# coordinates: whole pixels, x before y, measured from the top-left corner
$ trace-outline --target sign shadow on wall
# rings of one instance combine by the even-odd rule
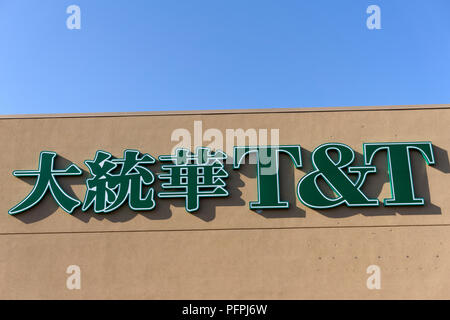
[[[188,214],[207,222],[214,220],[216,216],[217,207],[237,207],[245,205],[245,201],[241,198],[242,192],[238,189],[244,186],[244,182],[240,178],[239,172],[233,170],[231,164],[225,164],[224,167],[225,171],[229,174],[228,178],[224,179],[226,183],[226,189],[229,193],[229,195],[225,197],[206,197],[200,198],[200,203],[198,211],[192,212],[194,213],[185,212],[185,199],[175,198],[157,198],[157,210],[166,211],[171,211],[170,206],[173,206],[177,208],[182,208],[183,214]],[[162,191],[160,184],[155,185],[156,192]]]

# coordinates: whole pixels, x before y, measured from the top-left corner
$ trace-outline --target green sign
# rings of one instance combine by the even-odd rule
[[[377,168],[372,164],[375,154],[382,150],[387,154],[386,162],[388,169],[392,197],[383,201],[384,206],[411,206],[424,205],[424,199],[415,194],[412,174],[410,152],[414,150],[418,151],[429,165],[434,165],[434,156],[431,142],[395,142],[390,143],[363,143],[364,166],[354,166],[355,152],[348,146],[341,143],[328,143],[318,146],[312,153],[311,160],[313,169],[303,176],[298,183],[296,192],[299,199],[305,206],[316,209],[326,209],[344,205],[350,207],[375,207],[380,205],[378,199],[369,199],[362,189],[368,175],[377,173]],[[74,163],[62,170],[54,169],[55,152],[45,151],[40,153],[38,170],[15,170],[12,175],[19,177],[37,177],[35,185],[26,198],[9,210],[9,214],[14,215],[25,211],[35,206],[49,192],[57,203],[65,212],[72,213],[80,205],[83,212],[92,208],[95,213],[110,213],[128,202],[128,208],[137,211],[153,210],[157,205],[153,185],[156,179],[149,166],[154,166],[157,160],[148,154],[142,154],[137,150],[125,150],[122,159],[114,158],[109,152],[98,150],[94,159],[83,161],[89,170],[91,176],[86,179],[86,192],[83,202],[67,194],[57,181],[67,176],[81,176],[83,171]],[[162,155],[158,157],[163,173],[158,175],[163,190],[157,194],[157,198],[184,198],[186,212],[195,212],[200,209],[200,200],[205,197],[225,197],[229,195],[225,180],[229,176],[224,165],[227,155],[220,150],[213,152],[208,148],[200,147],[193,153],[186,149],[177,149],[173,155]],[[247,155],[254,154],[256,159],[257,193],[258,199],[250,202],[249,206],[251,210],[272,209],[289,209],[289,202],[283,201],[280,192],[279,153],[287,154],[296,168],[302,168],[301,145],[282,145],[278,146],[234,146],[233,169],[238,171]],[[319,179],[325,182],[332,191],[334,195],[327,194],[320,185]]]

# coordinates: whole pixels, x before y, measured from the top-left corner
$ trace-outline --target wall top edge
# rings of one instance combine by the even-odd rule
[[[406,105],[384,106],[365,106],[343,107],[320,107],[298,108],[243,109],[228,109],[206,110],[174,111],[152,111],[130,112],[113,112],[91,113],[69,113],[47,114],[29,114],[7,115],[0,115],[0,120],[5,119],[35,119],[58,118],[84,118],[107,117],[130,117],[153,116],[180,116],[185,115],[189,116],[198,115],[210,115],[233,114],[259,114],[282,113],[304,113],[327,112],[342,112],[373,111],[391,111],[420,110],[443,109],[450,109],[450,104],[427,104],[425,105]]]

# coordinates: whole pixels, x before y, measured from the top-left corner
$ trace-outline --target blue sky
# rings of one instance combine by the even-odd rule
[[[329,1],[267,0],[145,0],[79,0],[75,1],[51,0],[0,0],[0,38],[2,42],[0,53],[0,114],[100,112],[253,108],[354,106],[373,105],[450,104],[450,0],[377,0],[373,1],[353,0]],[[81,30],[69,30],[66,26],[66,8],[73,3],[81,7]],[[369,30],[366,26],[366,8],[373,3],[381,8],[381,30]]]

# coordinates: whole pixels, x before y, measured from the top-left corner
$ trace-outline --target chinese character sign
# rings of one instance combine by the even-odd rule
[[[59,206],[70,215],[80,205],[83,212],[92,209],[97,214],[111,213],[126,204],[131,210],[144,212],[152,210],[157,207],[157,198],[184,198],[186,212],[192,213],[201,210],[201,198],[216,198],[228,196],[226,181],[229,175],[223,163],[229,156],[220,150],[214,151],[205,147],[199,147],[195,151],[179,148],[171,155],[159,155],[158,160],[149,154],[130,149],[125,150],[121,158],[116,158],[109,152],[100,150],[96,152],[94,159],[83,161],[91,174],[85,181],[86,190],[83,202],[68,194],[61,184],[66,177],[82,175],[82,169],[73,163],[63,169],[55,168],[56,151],[42,151],[39,157],[38,169],[12,171],[15,177],[36,177],[33,188],[25,198],[9,210],[9,215],[16,215],[37,205],[48,193]],[[391,143],[363,143],[364,165],[354,165],[355,155],[353,149],[343,143],[328,143],[318,146],[312,153],[312,170],[304,175],[298,182],[296,192],[299,201],[306,206],[315,209],[327,209],[343,205],[350,207],[375,207],[380,205],[379,200],[370,198],[364,193],[362,187],[365,183],[367,176],[377,174],[377,168],[372,163],[375,154],[381,150],[385,151],[391,189],[391,198],[384,199],[383,206],[409,206],[424,205],[425,200],[415,193],[410,156],[411,151],[419,152],[428,165],[433,165],[435,161],[431,142],[393,142]],[[283,153],[289,156],[295,168],[302,168],[301,145],[282,145],[278,146],[234,146],[233,170],[239,170],[246,155],[256,153],[257,201],[248,202],[251,210],[274,209],[289,209],[289,202],[281,200],[279,178],[279,154]],[[154,191],[155,176],[153,171],[159,161],[162,173],[157,176],[162,190],[156,196]],[[318,180],[324,181],[334,192],[334,196],[326,195]],[[337,158],[330,156],[331,152],[337,153]]]

